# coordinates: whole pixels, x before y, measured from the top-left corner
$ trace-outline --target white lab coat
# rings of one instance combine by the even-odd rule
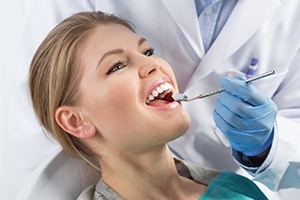
[[[300,42],[300,0],[239,0],[230,17],[209,51],[205,54],[201,39],[199,25],[197,19],[194,0],[182,0],[178,1],[168,0],[155,1],[133,0],[74,1],[70,0],[45,0],[41,1],[29,1],[25,10],[24,25],[21,41],[25,41],[20,48],[21,54],[19,60],[25,73],[17,75],[15,88],[17,93],[24,89],[27,78],[27,72],[30,60],[35,50],[45,36],[58,22],[76,12],[101,10],[115,13],[133,22],[138,33],[146,38],[155,49],[157,54],[167,60],[174,69],[181,91],[191,96],[218,88],[220,76],[245,73],[250,59],[254,57],[259,60],[259,73],[274,69],[277,73],[271,77],[252,83],[274,100],[279,109],[275,127],[275,136],[271,150],[275,156],[269,167],[263,172],[255,176],[255,179],[273,189],[280,189],[279,192],[268,194],[285,199],[291,199],[300,194],[300,189],[284,188],[291,186],[300,188],[300,77],[300,56],[299,52]],[[241,174],[247,175],[234,161],[228,141],[218,130],[213,120],[212,114],[215,97],[205,99],[183,104],[192,118],[191,128],[185,135],[170,144],[176,156],[198,163],[204,166],[218,169],[235,171]],[[29,128],[30,136],[38,140],[44,140],[38,125],[32,122],[33,114],[31,110],[25,116],[21,115],[17,116],[18,122],[25,125],[32,124]],[[21,110],[23,105],[28,107],[28,101],[18,108],[12,101],[12,106]],[[9,122],[13,127],[16,116]],[[46,154],[51,150],[47,150],[39,154]],[[258,184],[263,190],[267,189],[261,184]],[[22,144],[21,148],[29,144]],[[16,131],[22,131],[21,127]]]

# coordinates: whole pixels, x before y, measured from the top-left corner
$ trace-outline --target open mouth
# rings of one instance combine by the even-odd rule
[[[164,82],[154,89],[151,93],[147,98],[146,100],[146,104],[150,106],[159,107],[164,106],[170,103],[174,102],[174,100],[172,97],[173,91],[173,87],[170,83],[166,82]]]

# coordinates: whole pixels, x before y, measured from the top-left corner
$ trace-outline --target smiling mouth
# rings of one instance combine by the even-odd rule
[[[146,104],[150,106],[154,106],[157,107],[166,105],[170,103],[174,102],[174,100],[172,97],[173,91],[173,87],[170,83],[166,82],[164,82],[153,90],[146,100]]]

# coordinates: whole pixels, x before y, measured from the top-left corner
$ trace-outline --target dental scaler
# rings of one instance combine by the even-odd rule
[[[182,93],[174,93],[172,96],[172,98],[176,101],[182,101],[189,102],[194,100],[199,99],[205,98],[222,92],[225,90],[222,88],[221,88],[208,92],[200,94],[198,96],[191,98],[189,98],[186,94]],[[261,79],[271,75],[275,74],[275,71],[273,70],[266,72],[255,76],[251,78],[246,79],[245,82],[245,83],[249,83],[253,81]]]

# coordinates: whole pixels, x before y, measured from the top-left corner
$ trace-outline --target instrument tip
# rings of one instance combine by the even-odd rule
[[[187,101],[188,100],[188,96],[182,93],[174,93],[172,96],[172,98],[176,101]]]

